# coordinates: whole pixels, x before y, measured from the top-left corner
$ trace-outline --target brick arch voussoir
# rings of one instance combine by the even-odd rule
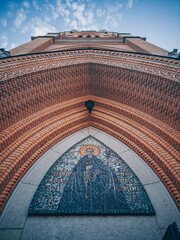
[[[179,154],[173,146],[169,144],[169,139],[171,139],[170,143],[178,143],[177,132],[168,126],[156,119],[137,110],[123,104],[95,96],[89,95],[56,104],[35,113],[16,123],[1,133],[4,150],[2,157],[1,172],[2,172],[0,180],[1,184],[1,193],[0,198],[2,210],[13,190],[22,177],[27,171],[41,155],[56,143],[73,132],[77,131],[87,126],[92,125],[114,136],[126,144],[146,161],[153,170],[160,178],[169,191],[178,206],[179,206],[179,184],[180,180],[179,171]],[[95,106],[90,118],[84,105],[85,101],[89,99],[95,100]],[[156,133],[161,133],[160,136]]]
[[[114,116],[111,111],[109,111],[107,106],[106,112],[99,108],[94,108],[90,117],[85,108],[78,105],[72,111],[72,109],[58,116],[47,119],[38,124],[40,126],[35,126],[29,131],[33,134],[28,135],[24,142],[14,149],[14,150],[3,163],[4,170],[0,180],[2,188],[0,197],[1,205],[1,211],[2,211],[12,192],[20,180],[28,170],[35,162],[38,158],[60,140],[76,131],[88,126],[93,126],[106,132],[120,140],[130,147],[134,151],[145,161],[160,178],[170,193],[179,208],[179,175],[176,166],[176,160],[174,160],[169,162],[165,155],[169,157],[168,153],[156,140],[145,134],[146,130],[151,131],[144,127],[144,132],[139,130],[136,122],[132,122],[131,118],[121,116],[120,119],[114,108]],[[81,104],[86,100],[94,96],[87,96],[86,98],[75,100]],[[159,150],[163,150],[163,154],[159,154]],[[14,142],[18,142],[18,137]],[[11,167],[8,163],[13,163]],[[97,98],[94,98],[97,102]]]

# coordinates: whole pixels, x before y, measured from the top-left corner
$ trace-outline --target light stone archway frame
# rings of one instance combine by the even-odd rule
[[[155,173],[152,170],[139,156],[123,143],[110,135],[98,129],[92,127],[88,127],[70,135],[52,147],[43,155],[36,162],[29,170],[21,180],[10,198],[0,218],[0,236],[4,239],[12,240],[45,239],[85,239],[88,235],[88,239],[117,239],[120,235],[122,239],[134,239],[161,240],[168,225],[175,221],[180,229],[180,215],[176,206],[169,193]],[[45,174],[53,163],[66,151],[72,146],[89,135],[92,135],[116,152],[130,167],[141,181],[152,203],[156,213],[156,216],[116,216],[100,217],[102,216],[88,217],[83,216],[77,217],[27,217],[28,209],[33,196],[37,188]]]

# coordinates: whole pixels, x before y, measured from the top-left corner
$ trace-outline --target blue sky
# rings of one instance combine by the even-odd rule
[[[180,49],[180,0],[95,0],[18,0],[14,1],[10,0],[0,0],[0,48],[4,48],[8,50],[27,42],[31,40],[31,36],[43,35],[49,32],[61,32],[75,28],[79,30],[86,30],[84,29],[94,30],[107,29],[107,31],[122,32],[126,32],[136,36],[147,37],[147,41],[170,51],[174,48]]]

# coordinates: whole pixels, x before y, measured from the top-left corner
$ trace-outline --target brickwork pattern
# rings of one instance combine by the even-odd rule
[[[2,211],[9,197],[19,181],[26,172],[42,154],[59,141],[72,133],[90,125],[109,133],[125,143],[141,156],[157,174],[165,185],[180,209],[180,158],[179,151],[180,141],[178,117],[178,95],[179,85],[178,81],[179,61],[171,59],[152,57],[141,55],[132,55],[99,51],[86,50],[75,52],[65,52],[25,56],[2,60],[0,65],[2,74],[1,83],[2,101],[1,108],[2,120],[1,125],[2,129],[1,134],[0,184],[0,211]],[[84,105],[87,99],[95,100],[95,107],[90,117]],[[151,73],[147,71],[151,69]]]
[[[125,43],[137,52],[148,53],[155,54],[159,55],[166,56],[168,55],[168,51],[165,50],[154,45],[143,40],[139,38],[127,38],[125,41]]]
[[[32,53],[39,52],[43,50],[51,44],[53,43],[53,39],[51,38],[39,38],[37,39],[36,39],[30,42],[24,44],[11,50],[10,51],[11,55],[16,55]]]
[[[37,73],[28,74],[23,76],[12,79],[6,83],[1,81],[2,97],[2,106],[1,117],[2,121],[1,125],[3,129],[20,120],[25,117],[43,109],[47,107],[76,97],[85,95],[90,93],[90,89],[89,85],[90,81],[90,69],[88,65],[84,64],[85,65],[59,68],[49,70],[41,71]]]
[[[126,68],[129,69],[133,69],[147,73],[151,73],[155,75],[178,81],[180,80],[180,61],[175,59],[171,59],[153,56],[136,54],[119,52],[117,51],[90,50],[89,50],[83,49],[85,50],[81,50],[71,51],[73,50],[65,51],[60,51],[53,53],[47,53],[23,56],[13,57],[9,59],[4,59],[0,61],[0,81],[12,78],[26,74],[53,68],[57,67],[68,66],[76,64],[89,63],[99,63]]]
[[[12,118],[12,113],[20,110],[19,106],[21,102],[27,100],[22,104],[30,109],[31,105],[37,107],[34,103],[38,100],[38,104],[42,102],[46,99],[46,108],[48,101],[52,105],[53,91],[57,94],[62,90],[68,92],[71,86],[74,90],[64,99],[59,97],[66,94],[59,93],[58,101],[68,100],[70,95],[73,99],[72,93],[76,91],[75,95],[79,93],[74,86],[74,82],[78,81],[79,85],[78,89],[83,93],[88,94],[85,87],[89,89],[90,79],[92,77],[97,87],[96,94],[103,97],[102,94],[101,84],[104,84],[104,91],[109,93],[108,97],[119,101],[123,100],[125,104],[132,106],[137,103],[135,107],[150,114],[159,119],[171,125],[177,129],[178,127],[177,111],[178,107],[178,100],[177,96],[179,88],[178,80],[179,81],[180,66],[180,61],[166,60],[168,59],[159,59],[158,64],[156,62],[159,58],[149,59],[146,61],[137,59],[137,55],[133,55],[135,59],[129,59],[132,55],[124,57],[105,56],[102,56],[102,51],[96,55],[92,55],[92,51],[88,51],[89,55],[84,55],[84,51],[76,56],[70,51],[63,57],[63,52],[55,58],[51,58],[52,55],[42,55],[39,61],[33,56],[27,56],[26,62],[24,59],[14,58],[9,62],[5,60],[1,62],[3,72],[1,76],[2,80],[1,85],[2,86],[3,98],[2,102],[4,107],[3,112],[6,120],[8,115]],[[8,125],[4,126],[4,124],[11,124],[15,121],[20,120],[13,115],[15,119],[10,121],[4,120],[2,126],[7,127]],[[118,92],[111,87],[116,88],[116,80],[120,86],[121,96],[117,96]],[[81,74],[81,80],[86,79],[83,85],[78,78]],[[31,99],[32,94],[35,90],[36,98]],[[12,104],[17,106],[9,106],[9,109],[6,108],[7,104],[10,105]],[[111,77],[107,76],[109,71],[111,71]],[[134,88],[133,97],[130,90]],[[29,95],[29,99],[24,98],[25,95]],[[5,79],[9,79],[7,84],[5,84]],[[116,91],[116,96],[110,93]],[[159,61],[161,60],[165,60],[160,65]],[[97,74],[98,84],[95,80]],[[141,92],[147,91],[143,96]],[[90,64],[81,63],[85,61]],[[19,77],[12,77],[17,74]],[[47,94],[48,87],[50,93]],[[96,64],[93,64],[92,58]],[[36,99],[41,97],[43,95],[42,99]],[[40,110],[40,107],[34,111]],[[147,73],[148,69],[151,73]],[[125,94],[126,98],[122,98]],[[65,68],[68,63],[69,66]],[[103,64],[98,64],[103,62]]]

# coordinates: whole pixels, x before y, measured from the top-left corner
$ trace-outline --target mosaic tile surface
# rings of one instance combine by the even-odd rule
[[[105,215],[123,214],[140,215],[154,215],[155,213],[149,198],[138,178],[126,163],[113,151],[108,147],[90,135],[72,147],[55,162],[45,175],[34,196],[29,209],[29,215],[84,215],[94,215],[98,214]]]

